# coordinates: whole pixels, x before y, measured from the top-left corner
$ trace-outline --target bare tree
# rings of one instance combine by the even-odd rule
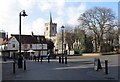
[[[116,26],[115,21],[116,18],[115,15],[111,9],[102,7],[103,8],[99,7],[95,7],[92,9],[88,10],[80,16],[78,20],[79,20],[83,28],[88,28],[86,29],[91,30],[93,31],[96,44],[97,45],[99,46],[99,50],[101,53],[102,49],[101,51],[103,44],[102,46],[103,42],[104,35],[114,28]]]
[[[68,49],[71,50],[72,49],[72,45],[74,41],[73,28],[72,26],[66,25],[64,31],[64,42],[68,45]],[[60,32],[58,37],[58,41],[61,42],[62,40],[62,33]]]
[[[84,44],[85,35],[83,34],[85,34],[84,30],[83,30],[80,28],[76,26],[77,27],[72,27],[68,25],[65,26],[65,31],[64,35],[65,41],[68,45],[69,50],[71,50],[73,48],[73,44],[75,41],[75,40],[79,41],[78,40],[83,44]],[[83,47],[82,45],[81,47]]]

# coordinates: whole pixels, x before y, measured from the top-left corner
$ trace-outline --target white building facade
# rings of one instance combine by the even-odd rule
[[[35,53],[31,55],[35,55],[38,56],[38,55],[42,56],[46,56],[47,54],[47,43],[43,35],[41,38],[41,36],[35,35],[21,35],[21,51],[22,53],[26,52],[31,53],[31,52]],[[18,53],[19,51],[19,35],[12,35],[12,37],[5,43],[7,44],[5,44],[1,47],[4,52],[3,55],[6,51],[7,53],[10,57],[12,57],[13,53]],[[41,40],[42,38],[43,40],[44,41]]]

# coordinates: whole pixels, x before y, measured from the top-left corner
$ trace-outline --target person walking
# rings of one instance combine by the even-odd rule
[[[33,59],[34,60],[36,61],[36,56],[34,54]]]
[[[49,51],[47,55],[48,63],[50,62],[50,53]]]

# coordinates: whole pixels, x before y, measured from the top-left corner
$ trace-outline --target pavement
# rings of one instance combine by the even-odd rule
[[[2,81],[2,63],[0,63],[0,81]],[[2,61],[1,57],[0,60],[1,61]]]
[[[17,64],[16,67],[16,74],[13,74],[12,71],[12,61],[8,61],[3,63],[2,66],[2,80],[118,80],[118,55],[109,55],[105,56],[96,56],[91,57],[76,56],[68,57],[68,64],[63,64],[58,62],[58,58],[56,59],[51,59],[49,64],[47,61],[47,59],[44,59],[42,63],[40,62],[36,62],[31,60],[27,60],[27,70],[19,69],[17,69]],[[94,68],[94,58],[98,58],[99,57],[101,60],[101,62],[103,69],[99,71],[95,71]],[[108,60],[109,66],[109,72],[106,76],[104,69],[104,60]]]

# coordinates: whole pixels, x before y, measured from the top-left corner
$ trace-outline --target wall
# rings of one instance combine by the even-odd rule
[[[47,49],[47,44],[32,44],[32,49],[35,50]]]
[[[37,51],[42,51],[40,50],[44,49],[43,54],[43,55],[47,55],[47,44],[43,44],[43,48],[42,49],[42,44],[32,44],[32,48],[30,48],[30,44],[21,44],[21,49],[22,51],[27,50],[34,50],[35,52],[36,57],[38,55],[39,55],[39,52]],[[12,56],[13,52],[13,50],[17,50],[15,51],[19,50],[19,44],[15,37],[12,37],[9,41],[7,45],[7,46],[6,50],[10,50],[11,52],[10,51],[10,56]],[[15,44],[15,47],[13,47],[13,44]],[[41,52],[40,52],[41,55],[43,53]]]
[[[7,45],[7,50],[18,50],[19,48],[19,44],[15,37],[12,37],[9,41]],[[15,44],[15,47],[13,47],[13,44]]]

